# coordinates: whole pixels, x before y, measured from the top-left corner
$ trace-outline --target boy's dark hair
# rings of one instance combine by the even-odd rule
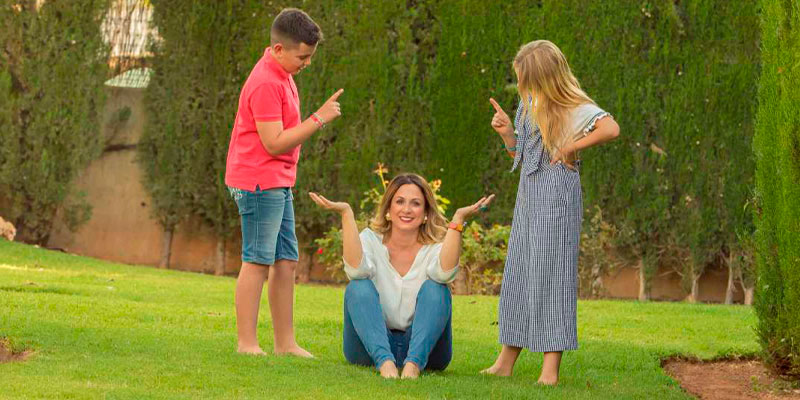
[[[285,8],[274,19],[271,29],[271,46],[279,42],[286,47],[296,47],[301,42],[314,47],[323,37],[320,27],[314,22],[308,14],[301,10],[294,8]]]

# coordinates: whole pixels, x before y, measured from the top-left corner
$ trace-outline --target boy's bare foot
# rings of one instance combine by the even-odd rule
[[[386,360],[380,367],[379,370],[381,377],[389,379],[395,379],[399,377],[397,368],[394,361],[390,360]]]
[[[499,363],[495,363],[495,364],[488,368],[481,371],[480,373],[483,374],[499,376],[506,377],[511,376],[513,371],[513,367],[508,367]]]
[[[556,386],[558,382],[558,377],[557,375],[553,376],[546,374],[542,373],[538,379],[537,383],[541,385],[554,386]]]
[[[418,366],[412,362],[406,362],[403,368],[401,379],[417,379],[420,375],[420,370]]]
[[[256,345],[257,346],[239,346],[237,350],[237,352],[242,354],[259,355],[266,355],[266,354],[260,347]]]
[[[312,354],[307,351],[299,346],[295,345],[295,346],[288,348],[284,349],[274,348],[275,355],[284,355],[295,356],[305,358],[315,358]]]

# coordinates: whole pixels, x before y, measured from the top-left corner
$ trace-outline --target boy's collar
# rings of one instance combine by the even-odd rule
[[[285,70],[275,58],[271,51],[271,47],[266,47],[263,58],[267,67],[274,71],[280,78],[285,79],[289,77],[289,73],[285,71]]]

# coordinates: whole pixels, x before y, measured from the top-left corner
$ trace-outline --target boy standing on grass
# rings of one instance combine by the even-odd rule
[[[277,15],[271,28],[271,44],[251,72],[241,92],[227,157],[225,181],[237,205],[241,219],[242,241],[242,265],[237,279],[235,299],[238,339],[238,353],[265,354],[259,345],[256,331],[260,301],[264,281],[268,279],[268,297],[273,325],[274,353],[314,357],[296,343],[293,325],[293,291],[298,253],[298,245],[295,233],[292,189],[296,179],[296,170],[301,144],[315,132],[341,115],[338,98],[344,89],[339,90],[306,120],[301,122],[299,95],[292,76],[308,66],[323,35],[319,27],[304,11],[287,7]]]

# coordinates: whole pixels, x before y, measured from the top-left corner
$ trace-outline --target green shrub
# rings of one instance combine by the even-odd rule
[[[99,22],[108,4],[102,0],[82,1],[45,1],[38,8],[35,2],[4,2],[0,7],[0,79],[0,210],[2,217],[11,221],[17,227],[19,240],[41,244],[47,243],[58,209],[63,208],[64,222],[73,229],[90,218],[91,208],[74,186],[75,177],[101,152],[100,115],[106,98],[103,83],[108,77],[107,50],[102,41]]]
[[[454,283],[454,291],[458,294],[485,294],[494,295],[499,294],[501,286],[511,226],[495,224],[487,228],[472,220],[465,230],[462,236],[462,251],[459,262],[460,271]]]
[[[781,373],[800,378],[800,292],[800,184],[800,118],[797,113],[797,106],[800,102],[800,9],[797,2],[777,0],[761,0],[762,51],[762,67],[758,93],[758,111],[756,119],[756,134],[753,145],[756,159],[757,206],[755,210],[757,259],[757,274],[755,306],[759,320],[757,331],[768,363]]]
[[[653,275],[659,266],[678,265],[688,292],[696,291],[701,273],[736,248],[739,236],[753,231],[752,217],[746,207],[753,182],[752,135],[758,65],[758,21],[756,4],[746,1],[650,1],[646,2],[571,0],[489,2],[472,0],[397,2],[350,0],[282,3],[303,8],[320,24],[326,39],[321,43],[310,67],[297,77],[304,118],[340,87],[343,117],[315,135],[303,146],[296,190],[297,230],[302,242],[308,243],[339,221],[315,207],[306,194],[310,190],[353,204],[373,185],[365,171],[378,159],[399,170],[440,177],[448,186],[448,198],[463,205],[486,193],[498,194],[490,212],[478,218],[482,224],[510,224],[519,176],[508,172],[511,162],[488,123],[493,112],[487,98],[494,97],[512,114],[516,105],[515,78],[510,63],[520,44],[545,37],[561,47],[586,91],[618,120],[622,130],[619,141],[585,152],[582,178],[586,210],[603,209],[603,218],[623,233],[615,241],[620,263],[642,265],[645,278]],[[165,109],[157,121],[176,132],[184,130],[208,142],[196,145],[210,150],[191,155],[195,162],[183,172],[189,181],[216,186],[191,206],[224,236],[224,219],[236,219],[221,196],[222,157],[241,83],[268,43],[268,28],[277,6],[261,7],[257,1],[232,0],[218,3],[154,2],[156,13],[175,12],[173,17],[158,22],[166,41],[173,41],[174,64],[156,68],[154,83],[176,88],[163,91],[163,99],[173,98],[177,106]],[[208,62],[192,62],[194,53]]]
[[[224,253],[227,240],[238,231],[238,213],[234,202],[230,197],[224,181],[227,151],[241,88],[254,65],[260,58],[268,41],[268,33],[272,15],[278,11],[277,6],[267,7],[262,2],[251,0],[231,0],[208,2],[177,0],[173,1],[153,1],[153,20],[163,40],[154,43],[153,77],[146,93],[148,123],[139,147],[139,159],[145,171],[143,183],[153,198],[153,210],[156,218],[167,233],[165,240],[169,240],[176,225],[190,217],[198,217],[210,227],[218,238],[215,273],[224,273]],[[168,262],[169,242],[163,246],[167,254],[161,256]]]

